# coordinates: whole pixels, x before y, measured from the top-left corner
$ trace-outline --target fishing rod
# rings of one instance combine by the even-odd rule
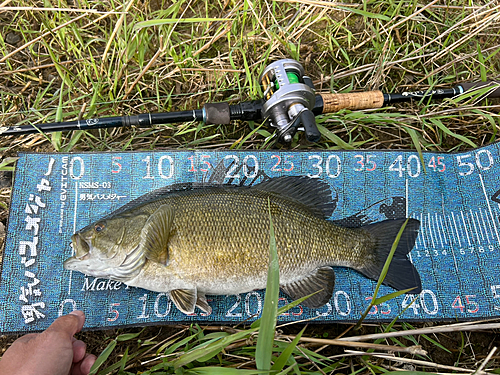
[[[261,121],[266,120],[269,125],[277,129],[277,140],[281,143],[290,143],[297,131],[304,131],[308,141],[315,142],[320,140],[321,135],[316,125],[315,116],[337,112],[343,109],[354,110],[381,108],[389,104],[414,100],[451,98],[469,91],[485,88],[485,92],[482,98],[500,98],[500,83],[494,81],[461,83],[455,87],[442,89],[396,93],[384,93],[378,90],[374,91],[337,94],[331,93],[316,93],[311,78],[307,77],[301,64],[291,59],[283,59],[272,63],[266,67],[259,80],[264,92],[262,99],[231,104],[227,102],[207,103],[200,109],[160,113],[149,113],[130,116],[108,117],[74,121],[5,127],[0,127],[0,135],[5,136],[35,133],[121,127],[149,127],[153,125],[197,121],[201,121],[207,124],[229,124],[232,120],[253,121]]]

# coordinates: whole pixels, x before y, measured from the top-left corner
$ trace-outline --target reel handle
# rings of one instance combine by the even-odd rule
[[[311,110],[305,109],[300,115],[300,121],[303,125],[307,141],[315,143],[321,139],[321,134],[318,129],[315,120],[315,116]]]

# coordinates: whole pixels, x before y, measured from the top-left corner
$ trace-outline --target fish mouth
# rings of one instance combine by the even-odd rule
[[[91,256],[91,248],[87,241],[83,238],[76,232],[71,238],[71,245],[70,245],[73,249],[73,256],[65,260],[63,264],[64,269],[69,270],[79,270],[83,267],[84,269],[87,265],[85,261],[90,260]]]
[[[73,246],[75,250],[75,254],[74,258],[78,260],[85,260],[89,258],[90,256],[90,247],[88,243],[85,239],[83,239],[79,233],[75,233],[71,238]]]

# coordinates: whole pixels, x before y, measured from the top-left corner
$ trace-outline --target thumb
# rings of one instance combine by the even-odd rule
[[[71,337],[82,329],[85,321],[85,316],[83,312],[78,310],[75,310],[68,314],[60,317],[56,319],[46,331],[47,332],[55,333],[55,332],[59,333],[63,332],[68,334]]]

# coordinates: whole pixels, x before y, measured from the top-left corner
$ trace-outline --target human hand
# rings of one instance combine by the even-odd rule
[[[96,359],[94,355],[86,353],[86,345],[83,341],[75,339],[74,335],[82,329],[86,318],[82,311],[74,311],[69,314],[56,319],[48,329],[41,333],[25,335],[16,340],[0,359],[0,375],[87,375]]]

